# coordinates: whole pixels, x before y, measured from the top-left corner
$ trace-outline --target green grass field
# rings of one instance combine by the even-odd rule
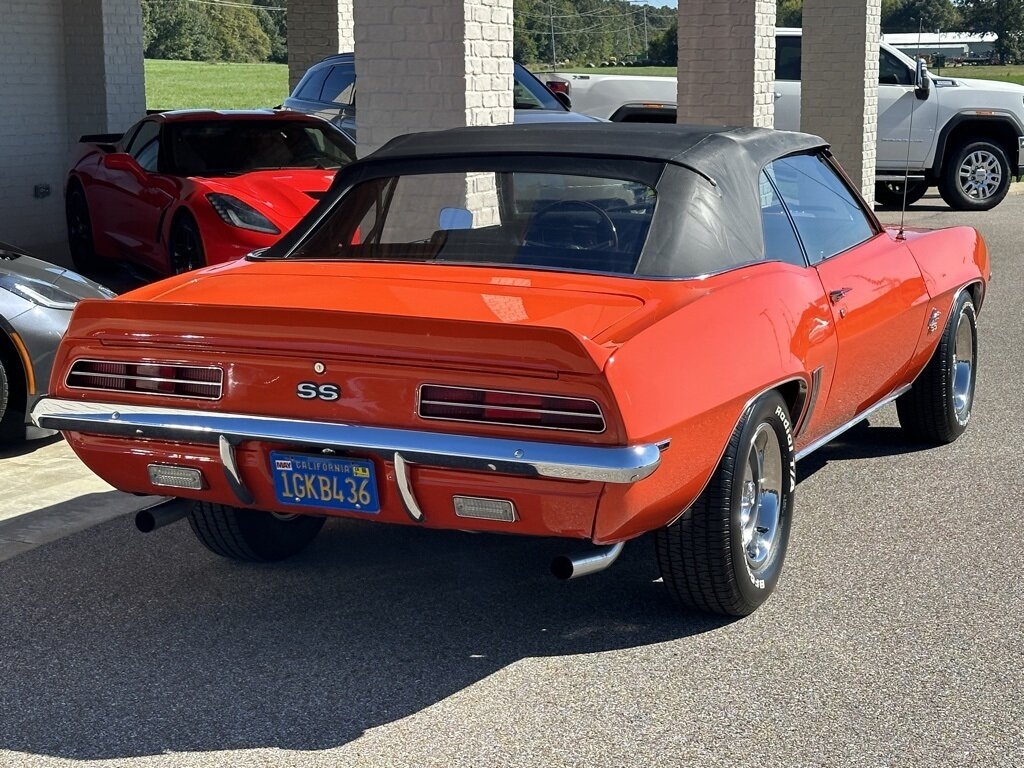
[[[288,79],[287,66],[282,64],[242,64],[147,60],[145,64],[148,109],[273,107],[281,103],[288,93]],[[1024,65],[991,67],[987,66],[947,67],[935,73],[947,76],[999,80],[1024,85]],[[610,74],[664,76],[675,76],[675,69],[671,67],[607,67],[603,68],[578,68],[565,70],[585,74]]]
[[[288,73],[286,65],[266,63],[249,64],[192,62],[160,60],[145,60],[147,108],[153,110],[192,108],[240,108],[273,107],[281,103],[288,94]]]

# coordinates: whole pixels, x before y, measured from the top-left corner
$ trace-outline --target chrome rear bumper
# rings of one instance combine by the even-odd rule
[[[349,450],[422,465],[539,477],[631,484],[648,476],[658,468],[662,446],[649,444],[621,447],[607,447],[539,442],[343,424],[195,410],[43,398],[34,407],[31,414],[33,423],[43,428],[86,433],[220,445],[223,451],[225,444],[235,445],[252,440],[320,449]]]

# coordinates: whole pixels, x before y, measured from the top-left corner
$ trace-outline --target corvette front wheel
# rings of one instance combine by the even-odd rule
[[[662,577],[673,597],[684,607],[730,616],[747,616],[768,599],[779,579],[788,545],[795,491],[795,461],[789,411],[779,393],[770,392],[757,399],[744,413],[709,484],[695,503],[677,521],[656,532],[656,551]]]
[[[205,252],[201,235],[198,225],[189,213],[180,213],[172,225],[168,240],[169,248],[169,258],[171,269],[174,274],[180,274],[206,265]]]
[[[270,562],[283,560],[300,552],[315,538],[325,522],[325,517],[305,515],[288,515],[196,501],[188,514],[189,524],[197,538],[209,550],[225,558],[253,562]]]

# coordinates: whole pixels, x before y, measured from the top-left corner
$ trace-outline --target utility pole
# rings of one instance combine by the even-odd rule
[[[644,60],[648,60],[650,58],[649,51],[648,26],[647,17],[647,5],[646,3],[642,6],[643,10],[644,32]]]
[[[552,70],[554,70],[556,66],[556,53],[555,42],[554,19],[554,0],[549,0],[549,7],[550,36],[551,42],[551,58]]]

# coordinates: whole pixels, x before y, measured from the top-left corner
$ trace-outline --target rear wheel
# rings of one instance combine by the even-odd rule
[[[970,419],[973,403],[976,375],[977,346],[976,314],[972,296],[965,290],[954,305],[945,329],[931,360],[907,393],[898,398],[896,404],[901,427],[912,437],[933,444],[947,444],[957,439],[965,430]]]
[[[875,199],[878,204],[888,208],[902,208],[904,201],[904,182],[885,181],[887,182],[876,182]],[[907,184],[906,197],[906,204],[910,205],[920,200],[927,192],[929,186],[925,182],[912,180]]]
[[[68,240],[73,263],[76,269],[82,272],[95,272],[103,265],[95,251],[91,218],[84,190],[78,182],[73,182],[69,187],[66,200],[66,216]]]
[[[313,540],[324,524],[326,518],[307,515],[283,515],[266,511],[237,508],[225,505],[197,502],[188,513],[189,525],[202,544],[216,554],[230,559],[253,562],[269,562],[283,560],[300,552]]]
[[[957,148],[950,156],[940,179],[939,190],[944,201],[954,210],[987,210],[996,206],[1008,194],[1011,170],[1004,150],[990,141],[976,141],[967,143]]]
[[[180,274],[206,265],[205,252],[200,231],[198,225],[190,214],[183,213],[178,215],[172,225],[169,237],[169,261],[173,274]]]
[[[759,398],[743,415],[708,486],[693,506],[672,524],[656,532],[656,550],[662,577],[674,598],[685,607],[731,616],[749,615],[771,595],[780,576],[788,544],[795,491],[795,463],[789,411],[780,395],[772,391]]]

